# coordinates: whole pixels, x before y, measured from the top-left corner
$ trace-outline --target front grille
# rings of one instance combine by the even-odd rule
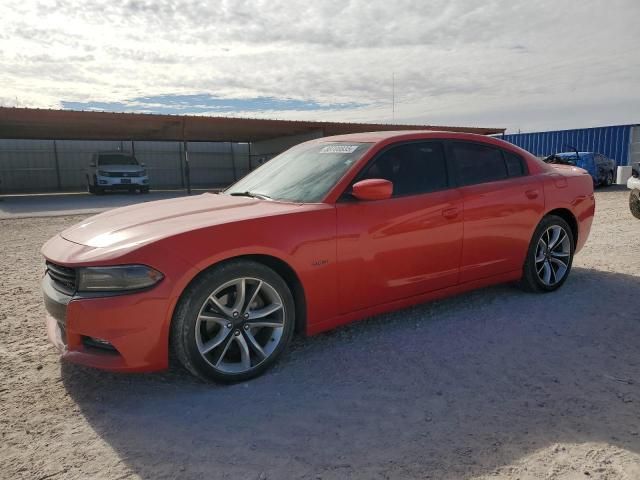
[[[142,172],[103,172],[103,176],[109,177],[126,178],[133,178],[142,176]]]
[[[46,262],[47,272],[52,280],[54,288],[62,293],[73,295],[76,291],[77,286],[76,273],[75,269],[54,264],[50,262]]]

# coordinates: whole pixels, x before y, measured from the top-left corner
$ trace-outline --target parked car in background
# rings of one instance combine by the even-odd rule
[[[627,187],[631,190],[629,200],[629,207],[632,214],[636,218],[640,219],[640,163],[635,163],[637,164],[632,165],[632,176],[628,179],[627,183]]]
[[[545,158],[544,161],[548,163],[563,164],[575,166],[585,169],[589,173],[593,179],[594,186],[609,186],[613,184],[616,165],[615,161],[599,153],[589,152],[580,152],[574,151],[572,152],[566,152],[556,153]]]
[[[140,164],[133,155],[125,152],[116,151],[114,152],[100,152],[93,154],[92,159],[87,175],[87,190],[91,193],[101,194],[108,190],[127,190],[131,192],[138,190],[142,193],[149,193],[149,180],[144,164]]]
[[[561,287],[570,273],[573,257],[587,242],[595,207],[592,179],[582,168],[546,164],[518,147],[495,138],[464,133],[422,132],[374,132],[322,138],[295,146],[256,169],[222,193],[151,202],[112,210],[87,219],[47,241],[42,250],[48,268],[42,280],[49,336],[69,361],[114,371],[148,371],[167,368],[170,348],[187,370],[203,378],[229,382],[249,379],[265,371],[286,349],[295,331],[311,335],[372,315],[498,283],[519,281],[524,290],[549,293]]]

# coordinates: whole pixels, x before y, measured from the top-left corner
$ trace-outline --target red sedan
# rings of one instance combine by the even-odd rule
[[[552,292],[566,281],[574,256],[588,238],[595,206],[591,176],[577,167],[548,165],[515,146],[495,138],[450,132],[377,132],[322,138],[296,146],[263,165],[220,194],[210,194],[153,202],[112,210],[83,221],[48,241],[43,248],[47,269],[43,282],[49,336],[69,361],[114,371],[149,371],[167,368],[170,347],[187,370],[205,379],[239,381],[260,375],[285,351],[295,331],[310,335],[379,313],[497,283],[517,281],[528,291]]]

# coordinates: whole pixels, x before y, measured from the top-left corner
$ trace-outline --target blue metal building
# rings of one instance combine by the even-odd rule
[[[603,154],[615,160],[617,165],[628,165],[631,160],[631,150],[635,152],[636,148],[632,148],[632,144],[640,130],[639,125],[619,125],[613,126],[568,130],[514,134],[509,134],[499,137],[538,156],[547,156],[554,153],[570,151],[575,148],[580,151],[595,152]]]

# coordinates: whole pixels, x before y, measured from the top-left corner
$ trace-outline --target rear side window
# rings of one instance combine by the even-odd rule
[[[507,166],[501,150],[487,146],[479,144],[463,142],[454,142],[452,145],[456,174],[460,186],[470,185],[495,181],[506,179],[508,176]]]
[[[511,177],[516,177],[523,176],[527,173],[524,161],[519,155],[503,150],[503,152],[506,164],[508,176]]]
[[[359,180],[377,178],[387,179],[393,183],[393,197],[431,192],[446,189],[448,184],[446,161],[443,145],[439,142],[418,142],[395,146],[380,155],[370,164],[365,169]]]

